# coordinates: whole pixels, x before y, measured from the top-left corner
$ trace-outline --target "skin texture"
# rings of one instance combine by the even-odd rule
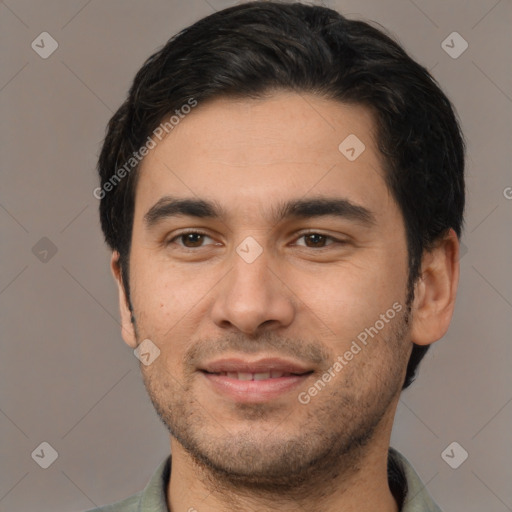
[[[160,356],[149,366],[140,365],[144,381],[154,406],[171,433],[172,473],[167,497],[171,511],[201,510],[296,511],[398,511],[387,482],[386,465],[390,434],[412,344],[429,344],[444,336],[452,316],[458,279],[458,239],[452,230],[424,259],[412,306],[406,307],[408,265],[404,221],[384,181],[381,158],[375,144],[374,121],[368,109],[304,94],[277,92],[263,100],[217,99],[198,106],[142,161],[136,195],[129,278],[135,325],[131,321],[117,263],[118,253],[112,255],[112,270],[119,287],[123,337],[132,348],[148,337],[160,350]],[[293,360],[313,371],[298,387],[263,403],[240,403],[216,391],[198,368],[219,357],[238,356],[248,360],[274,356]],[[270,215],[282,201],[322,197],[346,199],[371,211],[373,223],[332,216],[275,220]],[[164,196],[216,201],[227,214],[219,219],[178,216],[163,219],[148,228],[143,216]],[[358,335],[381,318],[395,304],[401,308],[368,342],[306,405],[298,400],[299,392],[307,392],[351,346]],[[362,154],[352,163],[337,148],[349,134],[355,134],[366,146]],[[256,240],[263,252],[249,264],[235,249],[249,236]],[[178,237],[185,229],[196,230],[205,237]],[[305,236],[305,231],[318,233],[317,237]]]

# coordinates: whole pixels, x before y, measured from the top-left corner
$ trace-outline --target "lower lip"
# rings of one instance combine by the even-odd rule
[[[242,403],[260,403],[267,402],[293,390],[303,384],[306,379],[310,374],[288,376],[258,380],[240,380],[231,378],[223,375],[208,373],[203,371],[202,373],[207,379],[215,391],[236,401]]]

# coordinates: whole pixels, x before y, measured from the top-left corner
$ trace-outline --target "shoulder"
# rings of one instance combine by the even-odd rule
[[[398,451],[390,447],[389,451],[388,470],[392,467],[397,481],[401,481],[402,493],[401,500],[403,498],[401,512],[442,512],[438,505],[434,501],[428,492],[425,486],[409,461]]]
[[[162,461],[146,486],[143,490],[127,498],[108,505],[91,509],[85,512],[137,512],[149,510],[153,512],[168,512],[166,501],[166,491],[170,476],[171,466],[171,455]]]

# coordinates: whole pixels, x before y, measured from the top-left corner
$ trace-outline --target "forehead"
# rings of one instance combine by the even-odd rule
[[[141,208],[151,206],[165,195],[207,198],[224,205],[226,209],[238,209],[250,216],[283,199],[334,194],[364,204],[389,204],[390,199],[383,177],[381,158],[376,145],[375,122],[370,111],[361,105],[350,105],[308,94],[281,92],[264,99],[215,99],[199,105],[180,120],[179,124],[147,155],[141,164],[136,196],[136,216],[145,214]]]

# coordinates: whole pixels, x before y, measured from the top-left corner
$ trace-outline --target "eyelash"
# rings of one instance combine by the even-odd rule
[[[296,240],[312,235],[319,235],[327,240],[331,240],[332,242],[326,246],[317,248],[313,247],[301,246],[307,249],[315,249],[320,250],[325,249],[329,246],[334,244],[341,245],[346,244],[347,242],[328,235],[323,234],[316,231],[309,231],[301,234]],[[188,230],[180,233],[167,241],[165,245],[169,245],[173,243],[177,240],[189,234],[193,234],[202,235],[211,238],[207,233],[197,230]],[[197,251],[195,250],[205,247],[201,246],[193,248],[187,247],[183,245],[180,245],[180,249],[181,248],[187,251]]]

